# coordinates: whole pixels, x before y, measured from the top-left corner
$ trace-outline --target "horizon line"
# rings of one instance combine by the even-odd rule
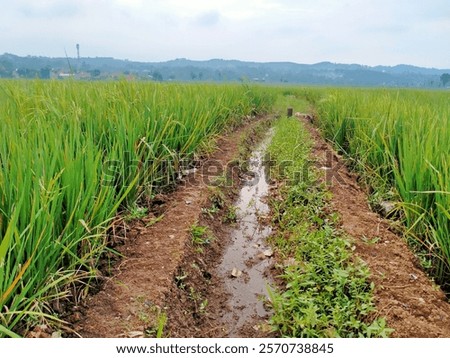
[[[312,66],[322,64],[345,65],[350,66],[354,65],[369,68],[385,67],[392,68],[402,66],[406,66],[425,69],[445,71],[449,71],[450,68],[427,67],[411,64],[403,63],[399,63],[395,65],[385,65],[381,64],[375,65],[368,65],[354,62],[352,63],[336,62],[325,60],[313,63],[302,63],[288,60],[284,61],[255,61],[235,59],[216,58],[212,58],[205,60],[201,60],[179,57],[172,59],[160,61],[148,61],[132,60],[124,58],[118,58],[111,56],[97,56],[93,57],[85,56],[80,56],[80,59],[110,59],[119,61],[139,63],[147,63],[151,64],[156,63],[164,63],[182,60],[194,62],[206,62],[218,60],[231,62],[233,61],[245,63],[270,64],[288,64]],[[34,58],[64,59],[68,58],[77,60],[79,57],[63,56],[33,55],[27,55],[23,56],[8,52],[4,52],[1,56],[10,55],[25,58],[29,57]]]

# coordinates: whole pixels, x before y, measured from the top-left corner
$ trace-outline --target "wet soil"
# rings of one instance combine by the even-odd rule
[[[342,227],[354,241],[354,253],[366,262],[371,272],[371,279],[375,284],[375,302],[377,309],[377,314],[386,318],[388,326],[394,329],[393,337],[450,337],[450,304],[443,293],[423,271],[417,258],[412,254],[403,238],[395,234],[392,222],[373,212],[369,207],[367,194],[358,183],[358,176],[347,169],[343,160],[321,136],[317,129],[310,124],[308,119],[301,116],[314,141],[313,153],[316,163],[316,167],[324,172],[324,178],[333,196],[332,202],[334,209],[340,214]]]
[[[266,202],[269,189],[264,162],[265,151],[272,137],[270,132],[250,158],[246,182],[240,191],[239,197],[236,203],[237,227],[231,231],[231,243],[226,249],[221,263],[217,269],[218,273],[223,279],[227,290],[230,294],[229,306],[238,308],[225,314],[222,321],[229,326],[228,335],[234,338],[244,326],[255,317],[262,319],[268,316],[269,312],[264,302],[269,299],[267,289],[271,279],[266,275],[266,271],[273,265],[272,259],[273,253],[272,249],[266,244],[265,240],[272,233],[272,228],[262,218],[267,217],[270,210]]]

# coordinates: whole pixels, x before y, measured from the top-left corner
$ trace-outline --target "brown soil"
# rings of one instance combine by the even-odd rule
[[[118,249],[125,257],[113,270],[100,292],[89,298],[82,310],[70,319],[75,321],[74,330],[83,337],[141,337],[152,334],[156,330],[161,312],[166,312],[168,319],[164,335],[175,337],[209,337],[219,337],[227,334],[223,324],[216,319],[231,309],[227,305],[227,294],[219,277],[213,274],[211,263],[218,262],[227,238],[226,228],[211,219],[207,223],[217,239],[200,253],[199,248],[192,245],[189,230],[192,225],[201,219],[200,225],[204,225],[206,219],[201,210],[210,206],[208,202],[211,193],[209,187],[210,183],[226,170],[230,170],[234,167],[229,163],[237,156],[240,139],[243,133],[256,124],[254,121],[218,140],[216,152],[201,165],[196,172],[188,175],[173,193],[165,196],[163,219],[148,227],[141,225],[133,242],[128,240]]]
[[[335,209],[340,215],[343,229],[354,239],[354,249],[356,254],[366,262],[371,272],[371,278],[375,284],[375,301],[379,316],[385,317],[389,327],[395,329],[392,337],[450,337],[450,305],[444,294],[422,270],[417,259],[410,251],[404,239],[392,232],[392,222],[381,217],[369,208],[367,195],[358,184],[356,175],[348,171],[342,159],[336,153],[328,143],[324,141],[317,130],[304,118],[305,123],[314,141],[313,154],[316,159],[316,166],[325,171],[326,182],[333,195],[332,203]]]

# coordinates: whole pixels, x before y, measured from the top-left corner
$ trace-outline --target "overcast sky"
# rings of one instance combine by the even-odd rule
[[[141,61],[163,61],[178,58],[201,60],[216,58],[246,60],[262,62],[273,61],[288,61],[300,63],[315,63],[323,61],[372,65],[392,65],[404,63],[427,67],[450,68],[450,0],[203,0],[0,0],[0,53],[12,53],[20,55],[65,56],[65,49],[69,56],[76,56],[75,44],[79,43],[82,57],[104,56]]]

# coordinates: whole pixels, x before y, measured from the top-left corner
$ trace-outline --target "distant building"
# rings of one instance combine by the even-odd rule
[[[73,78],[75,74],[71,73],[59,72],[61,73],[58,73],[57,77],[59,78],[57,79],[62,79]]]

